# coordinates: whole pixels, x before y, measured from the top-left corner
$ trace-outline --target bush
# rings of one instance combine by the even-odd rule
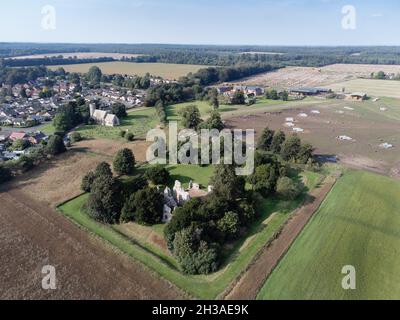
[[[96,177],[94,173],[95,172],[90,172],[84,176],[82,180],[81,187],[81,189],[85,192],[91,192],[92,185]]]
[[[287,177],[283,177],[278,180],[278,181],[276,190],[279,196],[286,200],[293,200],[297,198],[303,191],[304,187],[299,183],[297,183],[293,180]]]
[[[96,168],[94,173],[96,178],[103,176],[105,176],[112,177],[113,175],[110,165],[106,162],[101,162]]]
[[[147,179],[156,185],[166,185],[168,182],[170,178],[170,174],[167,169],[166,169],[161,165],[157,165],[151,167],[147,170],[145,175]]]
[[[12,179],[12,175],[11,170],[5,167],[0,165],[0,184],[7,182]]]
[[[114,165],[114,171],[119,175],[130,175],[134,173],[136,163],[134,155],[132,151],[132,150],[126,148],[121,150],[117,153],[117,154],[114,160],[113,167]]]
[[[135,137],[133,133],[126,133],[125,137],[128,142],[130,142],[134,141],[134,139]]]
[[[70,136],[71,142],[74,143],[82,141],[83,139],[80,133],[78,132],[73,132]]]
[[[24,172],[31,170],[34,166],[34,160],[30,156],[24,155],[22,156],[21,156],[17,162],[17,164],[20,170],[21,170]]]
[[[66,151],[66,148],[63,140],[60,136],[56,135],[49,137],[48,143],[46,147],[46,152],[50,155],[57,155],[62,153]]]
[[[126,106],[123,104],[118,102],[112,105],[112,113],[118,117],[118,118],[122,118],[127,117]]]
[[[11,145],[12,150],[17,151],[22,151],[26,149],[30,146],[30,142],[28,140],[18,139],[13,142],[12,147]]]
[[[223,235],[227,238],[233,238],[238,234],[240,226],[240,223],[238,214],[233,212],[227,212],[222,219],[220,219],[217,223],[218,228]]]

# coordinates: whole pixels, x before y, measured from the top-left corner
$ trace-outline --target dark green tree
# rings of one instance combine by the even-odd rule
[[[164,166],[160,165],[156,165],[151,167],[147,170],[145,175],[147,179],[156,185],[166,185],[170,179],[170,175],[168,171]]]
[[[135,199],[136,195],[134,192],[125,202],[125,203],[122,209],[120,220],[121,223],[127,223],[135,220],[135,213],[136,209],[135,204]]]
[[[218,228],[225,237],[229,239],[231,238],[235,238],[237,235],[239,231],[240,227],[240,222],[238,214],[233,212],[227,212],[222,219],[221,219],[217,222]]]
[[[297,158],[299,154],[301,146],[301,142],[300,138],[296,135],[293,135],[287,139],[283,145],[282,150],[282,158],[286,161],[296,161]]]
[[[266,197],[274,193],[276,186],[277,181],[279,177],[279,174],[271,164],[262,165],[257,167],[254,173],[251,178],[253,186],[253,189],[261,194]]]
[[[141,190],[136,193],[135,198],[134,205],[136,209],[135,216],[135,221],[140,224],[145,225],[152,225],[156,224],[161,223],[163,211],[163,197],[160,193],[156,188],[146,188]]]
[[[264,129],[262,134],[258,141],[258,146],[257,144],[258,149],[260,149],[266,151],[270,151],[274,135],[274,131],[269,129],[268,127]]]
[[[212,129],[223,130],[225,126],[224,125],[223,121],[222,121],[220,113],[217,111],[212,111],[210,117],[206,122],[202,123],[200,127],[203,129],[207,129],[212,130]]]
[[[181,111],[182,120],[182,124],[184,128],[192,129],[196,130],[202,121],[201,118],[199,109],[194,105],[190,105],[186,107]]]
[[[270,150],[274,153],[279,155],[282,149],[282,146],[286,139],[286,136],[284,132],[280,130],[276,132],[275,133],[271,142],[271,145]]]
[[[19,139],[14,141],[11,147],[12,150],[17,151],[22,151],[26,149],[30,146],[30,142],[27,140],[21,139]]]
[[[102,162],[98,164],[94,172],[96,178],[99,177],[105,176],[108,177],[113,177],[113,174],[110,165],[106,162]]]
[[[57,155],[66,152],[66,148],[63,140],[60,136],[56,135],[54,135],[49,138],[46,148],[46,152],[50,155]]]
[[[242,177],[236,175],[235,167],[232,165],[219,164],[215,168],[214,174],[211,180],[214,187],[214,193],[224,199],[228,201],[232,201],[236,200],[241,197],[244,193],[245,181]]]
[[[304,144],[302,144],[299,150],[299,152],[297,156],[297,161],[302,164],[306,164],[311,160],[313,159],[313,155],[314,149],[311,144],[306,143]]]
[[[121,192],[122,188],[120,182],[116,179],[106,175],[102,175],[104,176],[96,177],[92,186],[90,195],[87,204],[88,211],[91,217],[100,222],[109,224],[118,222],[120,217],[122,206]]]
[[[134,155],[132,151],[132,150],[126,148],[119,151],[116,156],[113,163],[114,171],[119,175],[132,175],[134,172],[136,163]]]
[[[82,180],[81,187],[82,191],[87,192],[91,192],[91,189],[94,181],[96,177],[94,173],[95,172],[90,171],[89,173],[84,176]]]
[[[1,165],[0,166],[0,184],[7,182],[12,179],[12,175],[11,170]]]
[[[246,103],[246,99],[244,93],[241,91],[236,91],[233,96],[231,100],[231,104],[234,105],[244,105]]]
[[[127,115],[126,106],[122,103],[119,102],[112,105],[112,113],[118,117],[118,118],[122,118],[127,117]]]
[[[287,177],[283,177],[278,180],[277,184],[277,188],[276,190],[279,196],[286,200],[293,200],[297,198],[303,191],[305,186],[299,183],[298,183],[291,179]]]
[[[96,66],[92,66],[94,67],[91,67],[86,75],[86,79],[93,84],[99,84],[101,81],[102,77],[102,73],[101,69]]]

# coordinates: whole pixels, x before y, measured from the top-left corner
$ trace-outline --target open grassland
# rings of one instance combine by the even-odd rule
[[[146,230],[139,230],[135,227],[125,225],[115,226],[104,225],[96,222],[87,215],[83,208],[88,196],[84,195],[66,203],[59,207],[60,211],[75,222],[90,232],[116,247],[129,256],[142,263],[196,298],[211,299],[217,298],[240,274],[251,262],[255,256],[274,235],[290,216],[291,212],[303,201],[302,197],[294,201],[288,202],[275,199],[264,200],[260,207],[260,217],[254,222],[249,231],[248,237],[238,241],[226,251],[227,258],[220,271],[211,275],[192,276],[184,275],[179,271],[176,261],[161,243],[157,245],[151,237],[156,234],[161,235],[163,226],[155,226]],[[176,168],[169,168],[174,174],[196,180],[197,174],[190,176],[190,172],[195,172],[184,165],[181,172]],[[305,183],[310,189],[314,187],[317,179],[313,173],[306,172],[302,174]],[[209,168],[199,168],[198,172],[205,170],[204,176],[209,174]]]
[[[194,73],[205,66],[197,65],[176,64],[156,63],[142,63],[120,62],[106,62],[104,63],[97,63],[79,64],[56,66],[49,66],[50,69],[55,70],[61,67],[65,69],[67,72],[86,73],[93,66],[98,66],[104,74],[112,75],[113,74],[133,75],[143,76],[148,73],[154,76],[158,76],[172,80],[178,80],[180,77],[185,76],[190,72]]]
[[[155,108],[143,108],[138,110],[134,109],[129,111],[126,118],[121,119],[121,125],[117,127],[110,127],[95,125],[87,125],[81,127],[75,130],[82,134],[83,137],[88,138],[94,138],[119,140],[124,139],[120,136],[121,131],[127,131],[133,133],[137,137],[145,137],[148,131],[155,128],[159,122],[159,119],[156,113]]]
[[[105,139],[98,139],[94,140],[85,140],[75,144],[68,152],[44,163],[35,169],[28,172],[12,181],[10,188],[22,189],[25,194],[52,207],[81,194],[80,187],[82,179],[90,170],[94,170],[99,163],[105,161],[111,164],[116,153],[121,149],[128,148],[132,150],[138,163],[143,163],[146,159],[146,151],[149,145],[144,141],[137,141],[128,143],[124,141],[116,141]]]
[[[262,98],[258,98],[256,103],[250,106],[242,105],[220,105],[218,112],[220,112],[222,116],[226,116],[262,110],[274,110],[274,107],[291,104],[296,105],[301,102],[297,101],[287,102],[280,100],[273,100]],[[167,106],[167,117],[168,121],[181,121],[180,111],[186,107],[192,105],[197,106],[203,118],[207,118],[209,116],[213,109],[207,101],[195,101],[191,102],[188,102]],[[308,102],[313,99],[307,99]]]
[[[272,274],[259,294],[258,299],[400,299],[400,274],[398,266],[400,265],[400,182],[386,177],[370,173],[358,171],[351,171],[346,173],[337,183],[320,208],[276,269]],[[343,277],[342,268],[347,265],[355,266],[357,278],[357,290],[343,290],[341,284]]]
[[[400,81],[392,80],[385,80],[363,79],[357,79],[355,80],[347,81],[333,84],[328,87],[335,91],[341,91],[344,87],[347,92],[362,92],[366,93],[369,97],[385,97],[400,98]]]
[[[126,118],[121,119],[121,126],[115,127],[108,127],[97,125],[88,125],[82,126],[76,129],[83,137],[91,139],[100,139],[123,140],[120,135],[121,131],[127,131],[132,133],[139,138],[145,138],[148,131],[157,127],[160,122],[154,107],[150,108],[141,108],[129,110]],[[264,110],[274,110],[283,105],[297,105],[303,102],[287,102],[271,100],[262,98],[257,100],[257,103],[251,106],[235,105],[222,105],[219,110],[224,116],[229,116],[246,112],[250,112]],[[196,105],[199,109],[202,117],[207,118],[212,110],[208,102],[202,101],[189,102],[167,106],[167,120],[181,122],[181,117],[179,113],[184,107],[191,105]],[[40,128],[41,131],[49,135],[54,133],[55,129],[52,123],[49,123]],[[313,99],[306,99],[307,102]]]

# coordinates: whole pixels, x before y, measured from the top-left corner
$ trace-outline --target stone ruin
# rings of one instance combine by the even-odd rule
[[[213,186],[208,186],[207,192],[201,190],[200,186],[201,185],[192,181],[189,182],[189,187],[186,191],[183,187],[180,181],[176,180],[174,186],[172,190],[168,187],[166,187],[163,193],[164,197],[163,217],[162,220],[164,223],[168,223],[172,218],[173,211],[178,207],[183,205],[187,202],[192,198],[191,194],[193,194],[193,197],[198,197],[205,196],[213,191]]]

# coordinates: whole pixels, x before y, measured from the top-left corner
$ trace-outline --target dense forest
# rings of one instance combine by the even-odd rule
[[[144,55],[136,58],[125,59],[134,62],[155,62],[189,64],[197,64],[213,66],[232,66],[251,63],[270,64],[277,67],[290,65],[301,66],[312,66],[317,67],[335,63],[345,63],[394,64],[400,64],[400,47],[292,47],[270,46],[223,46],[201,45],[178,45],[156,44],[54,44],[10,43],[0,43],[0,57],[6,57],[40,54],[70,53],[77,52],[101,52],[135,54]],[[55,64],[54,60],[47,62],[39,58],[19,61],[19,66],[23,65],[28,66],[43,64]],[[86,59],[77,59],[76,63],[91,62]],[[67,62],[58,61],[57,64],[69,63],[68,58]]]

